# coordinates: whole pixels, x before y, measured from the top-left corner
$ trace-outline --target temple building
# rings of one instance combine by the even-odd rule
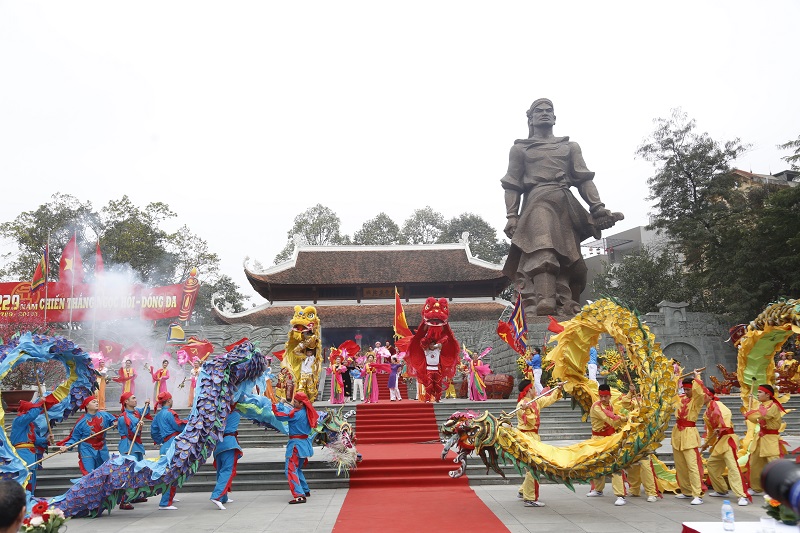
[[[454,244],[370,246],[325,246],[297,245],[290,260],[259,271],[245,264],[245,273],[253,288],[268,302],[243,313],[230,313],[215,309],[217,321],[225,325],[248,324],[255,327],[269,326],[287,328],[296,305],[316,307],[322,326],[323,343],[327,346],[335,345],[352,338],[363,346],[392,340],[395,304],[395,286],[400,296],[409,326],[413,330],[420,324],[422,307],[427,297],[446,297],[450,302],[450,322],[458,338],[472,350],[495,344],[497,321],[511,304],[499,297],[511,282],[502,274],[502,265],[493,264],[471,256],[468,241]]]

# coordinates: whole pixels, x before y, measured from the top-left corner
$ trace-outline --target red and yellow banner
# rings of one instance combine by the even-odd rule
[[[190,277],[186,283],[150,288],[143,286],[132,286],[125,293],[109,295],[97,294],[90,285],[76,283],[73,287],[66,283],[48,282],[46,291],[41,289],[31,293],[31,282],[14,282],[0,283],[0,323],[12,323],[21,322],[30,323],[45,322],[45,308],[47,322],[92,321],[116,320],[126,318],[139,318],[147,320],[156,320],[184,316],[188,318],[194,303],[197,282],[196,278]]]

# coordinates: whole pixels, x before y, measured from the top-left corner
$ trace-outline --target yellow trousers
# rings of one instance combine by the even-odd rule
[[[760,457],[761,440],[759,439],[753,451],[751,452],[749,460],[750,480],[750,486],[753,491],[762,492],[764,490],[761,483],[761,474],[765,465],[780,458],[777,456],[772,456]]]
[[[701,471],[702,460],[698,448],[691,448],[684,450],[677,450],[673,449],[673,454],[677,479],[682,494],[700,499],[703,493],[701,480],[702,476]]]
[[[612,488],[615,496],[625,496],[626,493],[623,478],[622,471],[619,471],[612,474]],[[602,493],[606,483],[605,477],[601,477],[591,481],[591,489]]]
[[[723,453],[709,456],[707,463],[707,468],[710,480],[714,489],[718,493],[723,493],[727,492],[729,487],[738,498],[746,497],[736,457],[733,448],[729,446]],[[728,481],[726,482],[723,474],[727,467]]]
[[[539,484],[535,477],[534,477],[527,471],[522,484],[517,491],[523,494],[523,499],[527,501],[538,501],[539,493]]]
[[[640,461],[631,465],[627,470],[627,476],[630,489],[629,491],[632,496],[639,496],[642,484],[644,487],[646,496],[657,496],[656,483],[649,455]]]

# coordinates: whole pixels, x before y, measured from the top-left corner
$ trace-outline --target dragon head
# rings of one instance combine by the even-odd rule
[[[744,335],[746,334],[747,326],[746,324],[739,324],[728,329],[730,335],[726,342],[731,342],[735,346],[737,346]]]
[[[317,332],[319,324],[319,320],[315,306],[308,306],[304,308],[298,304],[294,308],[294,315],[290,322],[293,331],[301,333],[310,333],[314,334]]]
[[[449,315],[449,306],[446,298],[441,298],[437,299],[433,297],[428,297],[423,308],[422,313],[423,322],[429,326],[443,326],[448,323]]]
[[[488,471],[490,468],[502,476],[506,477],[498,464],[498,458],[497,451],[494,446],[497,440],[498,432],[498,420],[487,411],[481,416],[472,411],[453,413],[440,428],[440,433],[445,441],[456,442],[460,451],[460,458],[464,459],[468,453],[475,451],[481,458]],[[458,477],[460,474],[451,474],[451,477]]]
[[[474,411],[459,412],[461,411],[452,414],[442,425],[439,432],[446,441],[455,435],[458,435],[459,448],[475,449],[474,438],[478,431],[478,427],[472,423],[478,416]]]

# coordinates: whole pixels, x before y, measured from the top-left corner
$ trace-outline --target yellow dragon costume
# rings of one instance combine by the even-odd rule
[[[290,322],[291,327],[285,347],[281,367],[288,369],[294,378],[295,392],[305,392],[311,402],[315,401],[318,392],[320,375],[323,358],[320,321],[315,307],[311,306],[304,307],[297,305],[294,309],[294,315]]]
[[[748,325],[740,325],[731,329],[731,340],[738,349],[737,372],[743,404],[742,411],[748,411],[758,405],[755,395],[757,387],[763,384],[775,385],[775,369],[774,358],[788,338],[793,334],[800,334],[800,300],[790,299],[772,303]],[[758,438],[760,428],[758,424],[747,421],[747,433],[740,443],[739,454],[739,467],[747,467],[750,451],[754,449]],[[780,428],[781,433],[785,428],[785,423]],[[780,402],[788,399],[787,395]]]
[[[629,421],[613,435],[562,447],[557,447],[529,437],[511,425],[513,412],[497,418],[486,412],[480,416],[469,413],[455,413],[442,426],[440,431],[447,442],[446,449],[456,445],[460,450],[455,462],[461,462],[473,449],[480,455],[484,463],[502,475],[497,459],[513,464],[522,475],[527,471],[538,479],[545,478],[562,483],[574,490],[573,483],[584,483],[627,467],[652,453],[663,441],[672,411],[676,388],[676,380],[671,362],[664,354],[647,326],[640,321],[636,313],[608,299],[602,299],[584,307],[576,317],[563,323],[564,331],[553,337],[557,344],[547,355],[544,363],[553,365],[553,378],[564,383],[565,390],[586,414],[594,402],[598,400],[597,384],[585,377],[590,347],[596,345],[601,333],[606,333],[625,348],[624,363],[631,373],[638,396],[629,415]],[[616,400],[620,400],[619,392],[615,391]]]

